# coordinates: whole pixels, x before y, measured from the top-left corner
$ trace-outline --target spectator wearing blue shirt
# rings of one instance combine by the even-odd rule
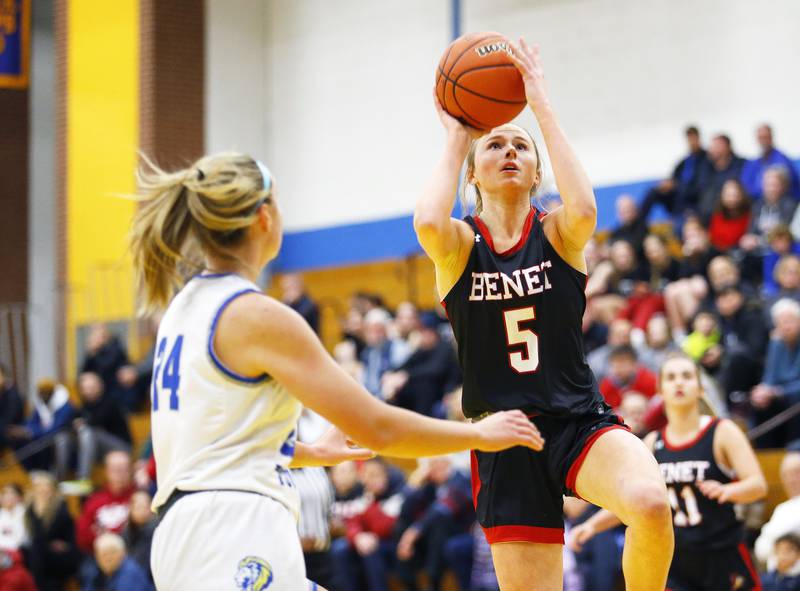
[[[145,573],[135,560],[127,556],[125,544],[121,536],[113,533],[103,533],[97,537],[94,543],[95,558],[98,568],[90,573],[87,572],[80,591],[155,591],[153,586]]]
[[[679,216],[687,209],[693,209],[697,204],[701,187],[702,172],[706,165],[707,155],[701,144],[699,129],[695,126],[688,126],[685,131],[689,152],[675,167],[670,178],[663,180],[654,187],[649,190],[642,204],[641,211],[642,217],[646,219],[652,207],[659,202],[671,214]]]
[[[457,535],[467,533],[475,519],[470,482],[467,476],[454,469],[450,456],[442,456],[422,460],[418,469],[409,479],[409,483],[418,485],[407,494],[398,523],[398,529],[402,532],[397,547],[398,566],[397,573],[407,590],[416,590],[416,570],[424,570],[429,578],[429,588],[439,591],[446,565],[445,548],[447,541]]]
[[[789,297],[800,302],[800,279],[796,272],[800,263],[800,244],[795,243],[786,226],[781,224],[775,227],[768,235],[768,247],[761,262],[763,277],[761,292],[765,299],[768,307],[783,297]]]
[[[752,389],[750,397],[754,409],[754,419],[758,425],[800,400],[800,304],[793,300],[786,298],[778,301],[771,309],[775,338],[770,341],[766,358],[766,366],[761,383]],[[761,447],[784,447],[787,442],[800,437],[800,418],[796,417],[758,440]]]
[[[391,317],[384,309],[376,308],[368,312],[364,318],[364,339],[366,345],[361,353],[361,361],[363,365],[363,386],[376,397],[382,397],[382,378],[385,373],[398,367],[407,359],[410,352],[407,344],[399,339],[390,338]]]
[[[763,591],[800,591],[800,537],[794,534],[787,534],[777,539],[775,543],[775,551],[777,559],[777,569],[762,576]]]
[[[21,462],[28,471],[37,470],[51,470],[54,463],[57,477],[64,480],[68,469],[72,444],[69,426],[75,416],[75,409],[69,401],[69,393],[66,387],[51,380],[41,380],[37,385],[37,391],[32,400],[33,412],[23,427],[16,427],[13,432],[16,450]]]
[[[780,165],[786,168],[789,172],[790,179],[789,184],[789,194],[796,198],[800,197],[800,177],[790,158],[773,145],[773,134],[771,126],[767,124],[761,124],[756,131],[756,138],[761,150],[761,154],[759,158],[746,162],[742,171],[741,179],[746,189],[751,196],[759,199],[762,195],[762,179],[765,171],[775,165]]]

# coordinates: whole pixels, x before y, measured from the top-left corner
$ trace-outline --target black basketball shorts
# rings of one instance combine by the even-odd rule
[[[629,429],[606,405],[602,405],[596,414],[590,414],[579,417],[558,418],[539,415],[530,417],[545,439],[544,449],[539,452],[520,446],[499,452],[472,451],[472,491],[477,517],[489,543],[520,541],[525,542],[564,544],[563,495],[576,496],[575,483],[580,468],[591,447],[601,434],[612,429]]]
[[[693,548],[676,548],[668,576],[667,591],[693,591],[697,590],[710,591],[758,591],[762,589],[759,577],[754,567],[747,547],[743,543],[733,547],[713,550]]]

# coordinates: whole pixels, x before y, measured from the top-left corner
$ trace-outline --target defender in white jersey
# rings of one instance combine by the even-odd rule
[[[383,404],[368,393],[333,362],[303,319],[288,307],[262,293],[254,282],[263,266],[278,254],[283,229],[271,177],[264,165],[243,154],[221,154],[203,158],[188,169],[167,174],[153,165],[140,173],[140,195],[144,205],[137,211],[131,235],[131,245],[145,309],[158,309],[170,303],[159,328],[151,393],[153,442],[159,488],[152,504],[160,519],[154,538],[150,562],[159,591],[264,591],[298,591],[317,586],[307,582],[296,526],[299,501],[287,468],[328,465],[370,454],[363,449],[351,448],[340,430],[331,430],[312,446],[297,443],[294,432],[303,403],[349,434],[359,444],[390,456],[411,457],[443,454],[467,448],[495,451],[521,444],[539,451],[544,443],[534,425],[519,411],[498,413],[473,425],[440,421]],[[184,284],[181,274],[194,265],[198,273]]]

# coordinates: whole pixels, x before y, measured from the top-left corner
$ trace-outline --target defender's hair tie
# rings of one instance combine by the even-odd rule
[[[259,160],[254,160],[259,170],[262,177],[262,181],[263,191],[267,192],[271,191],[272,181],[271,175],[269,170],[264,163]]]

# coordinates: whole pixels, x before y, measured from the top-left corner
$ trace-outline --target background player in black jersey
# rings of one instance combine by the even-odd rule
[[[446,150],[417,205],[414,223],[420,243],[435,264],[438,290],[456,335],[464,378],[463,409],[470,419],[510,407],[524,410],[547,440],[542,453],[515,448],[500,454],[473,453],[473,492],[478,518],[490,543],[502,591],[562,589],[563,494],[579,496],[618,514],[628,526],[623,566],[629,590],[663,590],[673,550],[671,518],[665,485],[653,457],[639,439],[627,431],[604,403],[585,358],[580,325],[585,306],[586,263],[583,250],[595,228],[597,211],[592,186],[558,122],[547,95],[538,49],[521,40],[513,58],[524,79],[527,99],[543,133],[563,205],[540,218],[530,201],[541,181],[541,163],[531,134],[514,125],[504,125],[483,135],[462,125],[436,105],[447,134]],[[473,185],[478,195],[476,215],[463,221],[451,218],[460,170],[467,158],[466,182]]]
[[[701,414],[699,403],[703,395],[698,368],[694,362],[682,353],[675,353],[668,357],[661,368],[659,383],[668,422],[662,432],[652,432],[645,437],[645,443],[653,452],[667,484],[672,509],[675,532],[675,552],[668,579],[667,589],[671,591],[745,591],[762,589],[743,540],[743,524],[736,519],[733,504],[753,502],[765,497],[767,486],[754,452],[747,438],[733,422]],[[570,546],[576,551],[597,532],[619,524],[619,520],[607,511],[601,511],[571,531]]]

